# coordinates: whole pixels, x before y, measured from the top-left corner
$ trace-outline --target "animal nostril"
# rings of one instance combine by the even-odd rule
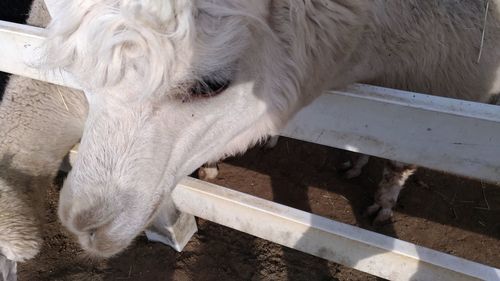
[[[112,222],[115,217],[114,212],[108,208],[98,207],[92,207],[87,209],[74,211],[72,216],[70,216],[70,220],[66,221],[66,225],[76,233],[80,234],[84,234],[85,236],[93,234],[95,236],[97,231],[108,226]]]
[[[95,239],[96,231],[97,230],[93,230],[89,231],[89,236],[91,240],[94,240]]]

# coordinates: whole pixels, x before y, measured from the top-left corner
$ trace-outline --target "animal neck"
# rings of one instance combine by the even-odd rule
[[[430,94],[468,99],[478,99],[475,95],[470,98],[469,92],[475,92],[483,87],[477,73],[478,66],[477,59],[483,25],[484,1],[471,1],[466,4],[462,1],[363,1],[372,2],[366,10],[364,25],[360,40],[348,60],[343,66],[344,71],[338,73],[334,80],[360,82]],[[475,77],[465,84],[458,69],[467,69],[467,76]],[[491,54],[486,47],[483,54]],[[341,84],[337,82],[333,87]],[[467,90],[471,87],[476,90]],[[492,12],[490,19],[494,17]]]
[[[278,100],[287,100],[285,107],[293,113],[298,109],[309,103],[326,89],[339,88],[359,80],[365,73],[359,73],[355,68],[363,63],[365,59],[358,51],[362,42],[364,31],[369,23],[369,10],[373,4],[369,1],[338,0],[334,1],[299,1],[277,0],[272,2],[269,25],[275,32],[280,41],[279,47],[282,54],[285,58],[281,60],[272,60],[274,64],[278,61],[284,62],[280,67],[273,66],[277,73],[272,77],[286,77],[281,84],[282,88],[275,94]]]
[[[371,1],[365,0],[297,1],[277,0],[272,4],[278,6],[273,9],[271,24],[279,35],[285,52],[290,59],[286,71],[291,72],[298,87],[299,104],[306,104],[326,89],[338,89],[355,82],[371,83],[383,86],[433,94],[444,95],[449,92],[459,92],[464,90],[452,88],[455,83],[448,83],[446,87],[439,84],[440,80],[452,79],[445,74],[454,69],[475,69],[483,21],[484,5],[479,1],[465,5],[460,1],[454,2],[444,1]],[[466,58],[456,61],[452,62],[452,58]]]

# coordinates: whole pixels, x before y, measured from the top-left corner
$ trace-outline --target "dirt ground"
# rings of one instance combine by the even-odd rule
[[[376,227],[372,226],[369,219],[361,216],[365,208],[372,203],[372,196],[382,170],[382,160],[373,158],[360,177],[353,180],[344,180],[335,169],[346,157],[345,152],[317,145],[281,138],[277,147],[270,151],[254,148],[243,156],[227,159],[220,167],[219,179],[212,181],[221,185],[340,221],[482,263],[500,268],[500,187],[436,172],[422,169],[408,182],[407,187],[402,193],[392,223]],[[144,236],[139,237],[133,246],[115,258],[99,261],[88,259],[61,229],[55,213],[60,179],[48,192],[45,244],[41,254],[32,261],[19,265],[19,280],[232,280],[376,280],[380,279],[249,235],[199,219],[199,231],[181,254],[161,244],[148,242]]]

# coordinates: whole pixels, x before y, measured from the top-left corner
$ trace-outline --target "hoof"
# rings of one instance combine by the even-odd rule
[[[347,171],[352,168],[352,162],[350,161],[346,161],[341,164],[340,165],[339,170],[343,172]]]
[[[379,204],[375,203],[373,205],[369,206],[363,214],[363,217],[371,217],[375,216],[375,218],[373,221],[373,225],[378,226],[376,225],[381,225],[386,224],[391,221],[392,215],[393,217],[393,212],[391,208],[382,208]]]
[[[0,281],[16,281],[17,279],[17,263],[14,261],[8,259],[4,256],[0,254]]]
[[[378,213],[376,217],[373,222],[374,225],[383,225],[388,223],[391,222],[393,214],[393,213],[392,209],[388,208],[382,208]]]
[[[272,149],[276,146],[278,142],[279,136],[271,136],[267,141],[265,145],[264,146],[265,149]]]
[[[198,171],[198,178],[202,180],[216,179],[218,175],[219,171],[218,172],[218,167],[214,166],[215,167],[200,167]]]
[[[339,173],[343,178],[348,179],[352,179],[357,177],[361,175],[363,169],[354,167],[351,161],[345,161],[340,165],[338,169]]]
[[[374,204],[368,207],[365,211],[363,215],[364,217],[368,217],[372,216],[380,210],[381,206],[376,203],[374,203]]]
[[[344,173],[343,177],[347,179],[352,179],[357,177],[361,175],[362,170],[361,169],[351,168]]]

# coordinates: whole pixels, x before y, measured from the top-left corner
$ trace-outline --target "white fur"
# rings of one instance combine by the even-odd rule
[[[46,187],[52,183],[64,156],[68,151],[79,139],[82,133],[86,112],[86,106],[84,95],[80,92],[46,83],[17,76],[11,76],[0,107],[0,221],[0,253],[13,261],[23,261],[36,255],[40,249],[42,241],[41,231],[39,227],[44,218],[44,192]],[[58,93],[64,94],[68,112]]]
[[[475,1],[406,1],[402,2],[347,0],[325,1],[228,1],[222,0],[200,1],[135,2],[133,10],[123,1],[87,1],[61,1],[66,13],[56,15],[52,25],[48,59],[71,70],[88,90],[89,114],[81,144],[79,157],[62,190],[59,214],[63,224],[76,234],[85,249],[98,255],[109,256],[124,248],[151,221],[161,200],[180,179],[202,164],[244,150],[264,136],[275,133],[296,111],[310,102],[325,89],[341,87],[354,81],[367,81],[394,87],[469,99],[486,100],[492,92],[493,79],[499,62],[499,53],[495,45],[500,39],[497,29],[497,9],[491,9],[483,54],[483,60],[476,64],[484,12],[482,3]],[[217,80],[229,79],[233,82],[222,94],[209,98],[190,98],[188,89],[200,78],[209,76]],[[158,5],[170,5],[171,9],[151,10]]]
[[[216,179],[219,173],[218,166],[216,163],[207,163],[198,169],[198,178],[204,180]]]
[[[198,0],[192,1],[170,0],[61,0],[50,29],[47,62],[50,67],[61,66],[71,71],[86,89],[89,110],[76,163],[61,191],[59,213],[62,223],[77,236],[83,248],[96,255],[110,256],[124,249],[153,219],[160,204],[179,180],[201,165],[244,150],[266,136],[274,134],[299,110],[328,88],[337,88],[359,81],[447,96],[484,101],[494,92],[494,80],[500,61],[498,21],[498,0],[491,1],[482,60],[477,63],[484,13],[483,2],[474,0],[440,1],[394,1],[338,0],[301,1],[287,0]],[[209,98],[191,97],[189,89],[201,79],[207,77],[218,81],[231,80],[230,86],[220,94]],[[53,150],[67,151],[73,145],[65,142],[42,148],[53,157],[60,157]],[[58,108],[54,116],[66,109]]]
[[[87,109],[83,93],[66,88],[26,78],[12,75],[6,88],[0,108],[0,254],[13,261],[23,261],[31,258],[39,252],[42,242],[42,232],[39,226],[43,223],[44,215],[44,190],[52,181],[64,156],[70,147],[77,142],[81,136]],[[42,0],[36,0],[33,4],[27,23],[32,25],[39,26],[46,26],[50,19]],[[64,96],[65,102],[62,101],[58,93]]]

